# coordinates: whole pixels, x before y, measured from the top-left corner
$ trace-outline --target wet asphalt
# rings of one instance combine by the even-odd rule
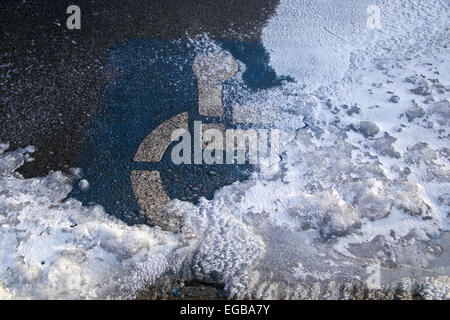
[[[76,166],[83,137],[92,117],[104,108],[104,87],[114,79],[114,74],[106,65],[109,54],[116,45],[137,39],[186,39],[207,33],[212,39],[254,42],[259,42],[262,29],[276,10],[278,0],[153,0],[119,1],[115,0],[39,1],[3,0],[0,5],[0,142],[10,142],[10,149],[31,145],[36,146],[35,161],[26,164],[19,170],[25,177],[42,176],[53,170],[66,170]],[[81,10],[81,30],[67,30],[66,19],[70,16],[66,12],[67,6],[77,4]]]

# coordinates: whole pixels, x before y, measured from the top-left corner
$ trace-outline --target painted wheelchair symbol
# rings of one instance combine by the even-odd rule
[[[203,117],[223,117],[224,113],[222,83],[233,77],[238,70],[238,63],[231,55],[224,53],[199,55],[194,61],[192,68],[197,79],[198,95],[198,114]],[[188,123],[189,117],[188,112],[183,112],[165,121],[149,134],[140,145],[134,157],[134,162],[155,163],[162,161],[164,154],[170,145],[174,141],[172,136],[173,132],[189,132]],[[132,170],[131,175],[133,191],[139,205],[146,215],[154,221],[158,220],[157,213],[171,200],[164,189],[159,170]],[[249,109],[244,106],[233,106],[232,111],[234,124],[244,123],[249,124],[268,122],[272,120],[268,113],[273,117],[276,113],[272,110],[261,108],[257,114],[254,109]],[[224,133],[226,128],[224,123],[207,123],[201,125],[200,129],[203,133],[207,130],[217,130]],[[209,141],[201,137],[202,148],[206,147]],[[221,142],[222,148],[226,148],[222,140]],[[246,152],[244,143],[242,152]],[[272,132],[272,141],[275,139]],[[233,147],[240,148],[239,144]],[[265,111],[265,117],[261,111]]]
[[[93,118],[85,133],[79,156],[78,165],[82,170],[84,179],[89,180],[89,188],[82,190],[75,182],[72,195],[86,205],[97,203],[103,205],[107,212],[130,224],[147,223],[164,227],[166,216],[162,209],[171,198],[196,203],[203,197],[211,200],[217,190],[234,182],[247,180],[254,170],[254,164],[177,164],[172,161],[171,154],[177,145],[170,137],[175,130],[187,130],[195,134],[195,122],[202,122],[201,132],[215,129],[222,132],[229,129],[252,128],[267,128],[263,120],[271,119],[272,113],[246,106],[246,99],[242,99],[244,91],[254,93],[279,86],[287,79],[278,77],[269,65],[269,57],[263,46],[257,43],[222,41],[215,42],[223,49],[206,54],[198,54],[187,41],[175,40],[139,39],[117,46],[111,51],[108,67],[117,71],[117,77],[105,87],[104,106]],[[205,151],[210,142],[206,141],[204,147],[202,142],[200,150]]]

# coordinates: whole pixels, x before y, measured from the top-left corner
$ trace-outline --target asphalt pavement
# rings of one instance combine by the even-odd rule
[[[105,108],[105,87],[114,80],[114,72],[106,66],[110,53],[117,45],[139,39],[163,39],[167,40],[191,38],[205,33],[215,40],[243,41],[253,43],[259,42],[262,28],[275,12],[278,0],[231,0],[187,1],[177,0],[97,1],[89,0],[67,1],[21,1],[7,0],[0,4],[0,141],[10,142],[10,149],[31,145],[36,146],[35,161],[26,164],[19,170],[25,177],[42,176],[51,170],[65,170],[77,166],[83,138],[92,118]],[[70,16],[66,12],[67,6],[77,4],[81,10],[81,30],[67,30],[66,19]]]

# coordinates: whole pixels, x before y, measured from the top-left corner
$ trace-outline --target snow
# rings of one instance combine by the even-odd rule
[[[271,63],[277,73],[281,75],[291,75],[298,81],[310,88],[326,83],[341,79],[349,67],[353,36],[364,31],[366,23],[366,8],[375,1],[341,1],[337,2],[333,0],[282,0],[277,8],[276,15],[270,20],[268,25],[263,31],[262,41],[271,55]]]
[[[179,240],[177,236],[144,226],[130,227],[106,214],[101,206],[82,207],[81,203],[73,199],[64,200],[70,191],[70,179],[59,172],[53,172],[43,178],[25,179],[13,171],[19,166],[23,164],[32,148],[28,148],[0,154],[0,267],[0,297],[44,299],[50,298],[63,299],[113,298],[116,293],[135,290],[146,281],[150,282],[172,265],[176,265]]]
[[[70,191],[71,178],[55,171],[42,178],[25,179],[14,171],[25,161],[31,161],[32,147],[4,153],[8,145],[0,145],[0,298],[129,298],[144,285],[150,284],[170,270],[178,270],[184,266],[196,279],[224,283],[230,298],[334,298],[346,283],[363,283],[367,279],[366,266],[380,265],[382,286],[414,276],[402,284],[420,281],[425,296],[431,298],[449,298],[449,282],[450,266],[448,261],[449,239],[450,186],[448,125],[450,92],[449,3],[438,0],[370,1],[381,8],[382,30],[369,30],[365,27],[367,2],[282,0],[276,13],[263,32],[263,41],[271,56],[271,64],[279,75],[292,75],[298,82],[247,97],[250,103],[260,102],[278,107],[289,123],[275,123],[278,129],[284,130],[280,139],[280,158],[274,163],[268,163],[248,181],[230,185],[218,190],[212,200],[202,199],[198,205],[176,200],[170,202],[167,207],[181,217],[181,233],[171,233],[144,226],[129,226],[111,217],[98,205],[84,207],[75,199],[65,199]],[[80,181],[87,189],[90,183]]]

